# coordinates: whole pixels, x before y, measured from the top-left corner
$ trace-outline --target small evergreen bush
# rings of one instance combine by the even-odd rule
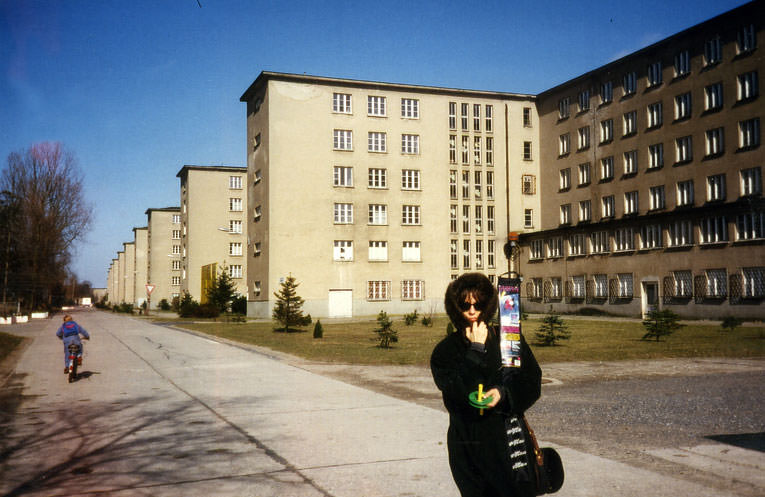
[[[668,309],[654,310],[649,312],[647,317],[642,323],[647,330],[642,340],[654,339],[657,343],[663,337],[667,336],[684,326],[678,322],[680,316]]]
[[[380,311],[377,318],[377,321],[380,327],[373,331],[378,334],[379,340],[378,348],[391,348],[391,343],[398,342],[397,332],[392,327],[392,322],[385,311]]]
[[[549,312],[543,319],[535,334],[537,345],[546,346],[555,346],[557,341],[570,339],[571,334],[568,327],[557,313]]]
[[[418,316],[418,314],[416,310],[415,309],[412,313],[406,314],[404,318],[405,322],[406,325],[409,326],[413,325],[417,320]]]
[[[323,328],[319,319],[317,321],[314,327],[313,334],[313,338],[315,339],[319,339],[323,338]]]
[[[732,331],[743,324],[743,320],[739,318],[732,316],[726,316],[721,323],[721,331]]]

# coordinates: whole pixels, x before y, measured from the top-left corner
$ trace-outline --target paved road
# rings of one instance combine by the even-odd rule
[[[59,320],[36,322],[7,329],[32,339],[0,393],[5,399],[0,427],[0,495],[100,495],[159,496],[169,495],[374,497],[381,496],[458,496],[447,467],[445,440],[447,417],[443,410],[386,395],[322,375],[278,358],[144,322],[101,312],[80,313],[74,317],[94,335],[87,345],[83,379],[68,385],[62,370],[62,347],[54,336]],[[557,444],[567,468],[567,481],[558,496],[726,496],[712,485],[630,464],[579,448]],[[765,468],[763,453],[709,440],[709,447],[696,448],[690,459],[711,462],[746,457],[749,482],[726,495],[749,495],[747,488],[765,489],[760,476]],[[675,458],[677,451],[655,457]],[[737,469],[740,463],[724,463]]]

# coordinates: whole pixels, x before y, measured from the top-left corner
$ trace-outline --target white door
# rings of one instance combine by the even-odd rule
[[[328,303],[329,309],[328,315],[330,318],[335,317],[352,317],[352,290],[330,290],[329,293]]]

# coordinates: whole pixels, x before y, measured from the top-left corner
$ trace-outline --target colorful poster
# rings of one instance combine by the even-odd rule
[[[520,280],[516,278],[499,278],[498,284],[499,306],[500,338],[500,347],[503,367],[520,367],[521,363],[521,335],[520,312]]]

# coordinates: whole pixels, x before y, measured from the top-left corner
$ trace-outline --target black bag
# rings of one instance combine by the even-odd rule
[[[536,494],[540,495],[558,492],[562,486],[564,481],[564,471],[562,461],[556,450],[548,447],[540,449],[534,433],[524,416],[523,420],[526,426],[533,445],[534,456],[534,464],[536,476]]]

